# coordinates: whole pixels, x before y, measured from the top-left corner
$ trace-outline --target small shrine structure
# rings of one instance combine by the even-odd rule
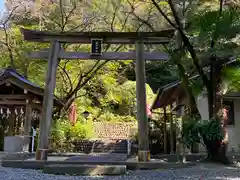
[[[28,151],[31,129],[32,131],[32,127],[36,128],[39,126],[39,122],[42,110],[42,106],[44,91],[45,90],[28,80],[11,68],[7,68],[5,69],[0,69],[0,132],[0,148],[8,152],[13,152]],[[54,107],[63,105],[60,100],[56,97],[54,97]]]

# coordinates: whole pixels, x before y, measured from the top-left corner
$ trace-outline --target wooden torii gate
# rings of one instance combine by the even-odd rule
[[[59,59],[76,59],[85,60],[89,59],[102,60],[136,60],[136,72],[137,106],[137,113],[139,141],[138,148],[139,148],[138,155],[138,160],[146,162],[150,160],[148,132],[148,124],[146,108],[146,91],[145,84],[146,80],[145,75],[145,60],[168,60],[168,54],[161,52],[145,52],[144,48],[144,44],[167,44],[174,35],[174,30],[171,29],[158,32],[63,32],[59,33],[55,32],[39,31],[24,29],[20,29],[24,37],[24,40],[33,42],[52,43],[49,52],[48,50],[35,52],[30,53],[29,57],[37,59],[48,59],[48,66],[45,87],[42,116],[40,127],[40,135],[38,149],[36,155],[36,160],[47,160],[48,141],[52,118],[53,97],[56,80],[56,73]],[[102,44],[135,44],[136,52],[102,52]],[[92,44],[92,52],[64,52],[61,48],[61,43]]]

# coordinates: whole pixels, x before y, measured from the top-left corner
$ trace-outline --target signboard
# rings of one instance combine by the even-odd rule
[[[101,56],[102,54],[102,39],[91,39],[91,55],[96,56]]]

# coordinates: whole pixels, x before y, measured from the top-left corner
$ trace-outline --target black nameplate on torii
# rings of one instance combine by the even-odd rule
[[[103,40],[98,38],[94,38],[92,39],[91,40],[91,55],[96,56],[101,56],[102,54],[102,42]]]

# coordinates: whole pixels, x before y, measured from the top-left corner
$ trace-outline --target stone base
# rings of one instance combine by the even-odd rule
[[[141,162],[146,162],[150,161],[150,152],[148,151],[139,150],[138,153],[138,161]]]
[[[48,157],[48,149],[37,149],[35,157],[36,160],[45,160],[46,161]]]
[[[32,158],[34,158],[35,154],[27,152],[19,152],[15,153],[8,153],[5,155],[1,157],[2,162],[4,160],[14,160],[12,161],[17,160],[26,160]]]

